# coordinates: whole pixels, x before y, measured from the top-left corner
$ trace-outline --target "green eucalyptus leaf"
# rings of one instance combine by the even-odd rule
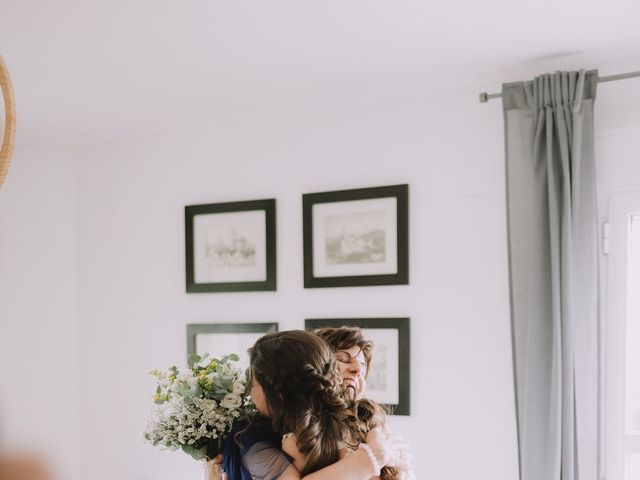
[[[205,455],[201,450],[194,449],[192,453],[191,454],[192,458],[193,458],[197,461],[199,461],[203,459]]]
[[[222,401],[224,398],[229,392],[228,390],[224,389],[217,389],[215,393],[215,399],[218,401]]]
[[[193,369],[194,365],[196,365],[200,362],[202,358],[200,355],[196,354],[189,354],[188,357],[188,365],[190,369]]]
[[[185,397],[191,396],[190,395],[188,386],[184,384],[181,384],[176,387],[176,391],[180,396]]]
[[[181,447],[182,451],[186,453],[196,460],[199,461],[205,456],[201,450],[197,449],[190,445],[182,445]]]
[[[207,457],[207,447],[206,445],[197,450],[197,452],[198,450],[200,457],[197,459],[200,460]]]
[[[223,388],[224,388],[224,386],[219,376],[214,376],[212,380],[213,384],[218,387]]]

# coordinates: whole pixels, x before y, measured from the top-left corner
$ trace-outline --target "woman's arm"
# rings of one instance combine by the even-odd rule
[[[299,473],[302,471],[306,461],[306,457],[299,451],[297,444],[297,439],[295,434],[291,433],[284,436],[282,442],[282,448],[283,452],[287,454],[293,461],[293,465]]]
[[[311,474],[301,477],[299,471],[295,466],[300,465],[299,460],[304,464],[304,459],[298,450],[295,441],[295,437],[287,437],[283,443],[283,450],[294,459],[294,462],[277,480],[334,480],[338,478],[345,480],[368,480],[375,477],[376,472],[372,460],[364,449],[358,449],[337,462]],[[368,433],[366,440],[368,445],[381,465],[392,465],[397,463],[397,449],[395,443],[388,441],[385,433],[379,428],[375,428]]]
[[[252,474],[261,477],[267,475],[280,480],[334,480],[338,478],[342,480],[369,480],[375,476],[375,470],[372,460],[364,449],[358,449],[337,462],[311,474],[302,477],[295,465],[296,464],[301,468],[304,463],[304,459],[297,449],[294,438],[284,440],[282,447],[288,452],[286,456],[280,447],[264,442],[255,445],[242,457],[242,464]],[[397,462],[398,451],[395,442],[391,439],[379,428],[374,428],[367,435],[366,442],[373,452],[375,457],[381,465],[396,466]],[[287,456],[291,455],[295,464],[289,460]]]
[[[337,462],[311,474],[302,477],[293,464],[277,479],[280,480],[333,480],[337,479],[346,480],[369,480],[374,478],[374,468],[367,454],[362,449],[358,449]]]
[[[252,476],[262,478],[276,478],[280,480],[333,480],[337,479],[346,480],[370,480],[374,474],[373,465],[366,452],[360,449],[333,464],[311,474],[302,477],[299,471],[280,448],[273,445],[262,449],[260,456],[245,457],[242,463]],[[283,465],[286,461],[288,466]]]

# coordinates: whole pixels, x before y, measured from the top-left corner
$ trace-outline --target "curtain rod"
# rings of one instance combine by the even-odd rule
[[[640,77],[640,71],[634,71],[636,72],[631,72],[601,77],[598,78],[598,83],[621,80],[632,78]],[[481,92],[479,96],[480,103],[487,103],[491,99],[497,98],[501,98],[503,94],[499,93],[489,94],[485,92]]]

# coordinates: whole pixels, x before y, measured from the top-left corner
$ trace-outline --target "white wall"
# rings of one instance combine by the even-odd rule
[[[598,181],[598,185],[603,195],[607,190],[637,186],[640,187],[640,96],[637,92],[640,88],[640,78],[620,82],[599,85],[596,107],[596,154]]]
[[[78,338],[76,272],[76,234],[74,158],[71,153],[56,149],[23,148],[19,142],[6,182],[0,190],[0,364],[2,370],[0,388],[0,448],[6,451],[25,450],[38,452],[47,456],[62,480],[80,479],[77,468],[78,436]]]
[[[379,316],[409,316],[412,320],[412,417],[392,417],[392,425],[412,446],[418,478],[512,480],[517,474],[509,329],[501,106],[498,100],[481,106],[474,89],[289,117],[262,119],[204,129],[198,132],[80,151],[76,156],[59,150],[18,147],[6,184],[0,190],[0,358],[6,369],[0,391],[0,431],[4,447],[27,443],[45,447],[57,463],[61,480],[85,478],[127,480],[197,478],[199,465],[180,453],[160,452],[140,441],[153,387],[148,371],[181,361],[186,353],[185,324],[199,322],[279,321],[281,329],[302,327],[304,317]],[[410,286],[304,290],[302,286],[301,193],[390,184],[410,183]],[[184,205],[276,197],[278,230],[278,292],[187,295],[184,291]],[[599,185],[640,184],[637,158],[640,111],[633,102],[633,81],[601,86],[596,107]],[[76,412],[79,406],[81,428],[78,441]]]
[[[210,128],[200,132],[80,151],[77,172],[81,353],[82,456],[88,469],[100,451],[102,469],[93,472],[93,479],[154,480],[197,477],[199,465],[180,453],[158,452],[138,439],[151,404],[153,382],[146,372],[182,361],[186,355],[186,323],[279,321],[281,329],[302,328],[307,317],[411,316],[412,380],[412,416],[391,418],[392,425],[412,446],[418,478],[510,480],[516,476],[516,442],[512,385],[504,208],[502,127],[500,104],[479,105],[475,91],[459,91],[305,115],[264,119]],[[302,289],[302,238],[301,193],[392,184],[410,183],[410,286]],[[276,197],[277,201],[278,289],[275,293],[186,294],[184,286],[184,205]]]

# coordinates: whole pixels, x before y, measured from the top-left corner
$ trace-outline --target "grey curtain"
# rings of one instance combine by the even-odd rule
[[[597,73],[580,71],[542,75],[531,81],[503,85],[502,96],[505,117],[507,201],[514,372],[521,480],[596,480],[598,473],[598,265],[593,120],[593,103],[596,95]]]

